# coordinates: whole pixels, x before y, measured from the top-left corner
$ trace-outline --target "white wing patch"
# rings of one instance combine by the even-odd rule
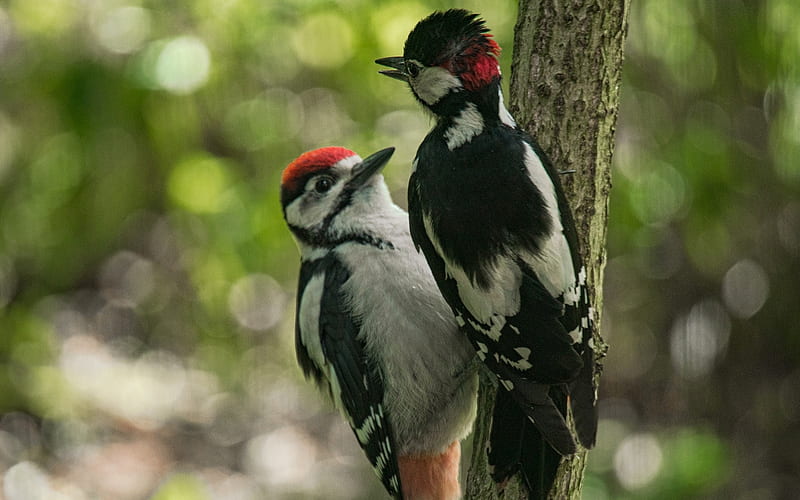
[[[322,349],[320,341],[319,322],[321,301],[324,288],[325,272],[311,276],[305,288],[300,303],[298,318],[300,325],[300,336],[302,343],[306,350],[310,359],[317,367],[321,369],[327,364]]]
[[[488,328],[484,325],[468,319],[469,324],[474,330],[482,333],[496,342],[500,339],[503,327],[506,323],[506,318],[498,314],[493,314],[490,318],[490,324]]]
[[[475,343],[477,344],[478,349],[477,354],[481,361],[485,360],[486,356],[489,352],[487,345],[480,342]]]
[[[523,371],[530,369],[533,365],[526,359],[522,359],[514,361],[506,357],[507,356],[500,355],[500,360],[506,364],[518,370]]]
[[[345,416],[352,427],[353,425],[352,419],[345,409],[342,398],[342,391],[336,371],[333,365],[327,365],[328,371],[327,384],[328,382],[329,391],[333,400],[334,407],[338,409]]]
[[[372,435],[376,429],[378,419],[382,417],[382,408],[379,404],[378,409],[378,415],[375,414],[375,407],[370,407],[370,415],[362,422],[361,426],[357,427],[354,426],[354,431],[359,441],[362,445],[366,445],[370,440]]]
[[[524,158],[529,177],[543,197],[546,211],[552,223],[552,233],[543,240],[540,251],[535,254],[521,255],[522,259],[533,269],[547,291],[554,297],[564,296],[565,303],[569,305],[578,303],[578,296],[570,247],[564,234],[554,186],[539,158],[529,144],[525,143],[525,157]]]
[[[581,297],[584,292],[584,288],[586,284],[586,270],[583,265],[580,269],[577,282],[573,282],[572,286],[567,289],[564,294],[564,301],[566,305],[574,305],[578,303]]]
[[[451,151],[465,144],[484,130],[484,120],[474,103],[468,103],[458,116],[453,119],[453,123],[444,133],[448,149]]]
[[[455,280],[461,301],[473,317],[485,325],[490,325],[489,331],[485,328],[479,329],[491,337],[500,335],[500,330],[505,323],[505,317],[515,316],[520,310],[520,298],[519,291],[522,279],[522,273],[517,264],[510,258],[506,256],[499,256],[489,271],[489,288],[483,288],[474,283],[460,266],[450,261],[444,253],[441,245],[434,232],[431,219],[428,214],[423,214],[423,224],[427,235],[436,251],[443,259],[446,274]],[[501,324],[498,318],[503,318]]]
[[[521,357],[517,360],[513,360],[503,355],[499,355],[499,360],[512,367],[518,370],[523,371],[527,370],[533,367],[529,360],[531,353],[531,349],[524,347],[520,347],[513,350]]]
[[[521,358],[525,359],[529,359],[531,353],[531,349],[529,348],[523,347],[519,347],[514,349],[520,356]]]
[[[383,478],[384,472],[386,467],[389,463],[390,458],[392,449],[387,436],[380,444],[380,451],[376,461],[375,468],[376,472],[379,477]]]

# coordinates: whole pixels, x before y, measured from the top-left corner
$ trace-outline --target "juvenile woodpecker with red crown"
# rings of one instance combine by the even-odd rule
[[[586,281],[575,225],[556,171],[534,139],[520,129],[504,105],[498,59],[500,49],[479,16],[461,9],[435,13],[419,22],[406,39],[403,56],[379,59],[375,62],[391,68],[380,73],[407,83],[417,100],[435,116],[435,124],[418,149],[408,189],[411,236],[423,252],[440,289],[481,360],[495,374],[502,389],[498,391],[490,440],[489,458],[495,481],[501,485],[512,475],[521,470],[532,498],[545,498],[552,485],[560,457],[576,452],[576,441],[565,420],[568,406],[572,408],[578,441],[586,448],[594,445],[597,425],[596,392],[594,384],[593,313],[588,301]]]
[[[382,150],[364,159],[342,147],[327,147],[302,154],[284,170],[281,183],[281,199],[284,217],[301,251],[301,264],[297,297],[296,334],[296,355],[303,372],[326,390],[351,427],[359,443],[390,496],[412,500],[454,500],[460,497],[459,474],[460,440],[469,434],[475,416],[477,383],[473,349],[461,333],[422,256],[415,250],[409,231],[407,214],[393,203],[380,171],[394,152],[394,147]]]

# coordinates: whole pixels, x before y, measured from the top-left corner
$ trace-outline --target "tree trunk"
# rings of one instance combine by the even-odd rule
[[[515,36],[510,85],[510,111],[520,125],[534,136],[558,170],[575,170],[572,174],[563,175],[561,179],[573,210],[587,268],[591,299],[599,326],[602,301],[602,273],[606,258],[605,247],[611,162],[618,105],[620,79],[630,0],[520,0]],[[485,448],[489,433],[495,388],[490,378],[482,375],[471,465],[467,480],[466,499],[489,500],[497,497],[487,469]],[[575,455],[562,460],[550,497],[557,500],[580,497],[587,452],[583,450]],[[514,481],[505,489],[504,500],[525,499],[527,493],[519,481]],[[599,334],[595,339],[598,355],[597,378],[606,346]]]

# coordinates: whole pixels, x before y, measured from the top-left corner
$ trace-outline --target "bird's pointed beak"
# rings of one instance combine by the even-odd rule
[[[347,184],[348,189],[357,189],[363,185],[371,178],[382,170],[395,151],[395,147],[390,147],[381,150],[371,155],[358,164],[353,167],[351,177]]]
[[[408,82],[408,78],[405,72],[405,59],[401,56],[397,56],[395,57],[388,57],[375,60],[375,63],[392,68],[392,70],[382,70],[378,72],[391,78],[392,78],[406,82]]]

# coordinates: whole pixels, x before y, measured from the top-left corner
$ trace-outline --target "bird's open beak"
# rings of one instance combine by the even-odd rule
[[[393,68],[392,70],[382,70],[378,72],[392,78],[406,82],[408,82],[408,78],[405,72],[405,60],[401,55],[396,57],[388,57],[375,60],[377,64]]]
[[[358,164],[353,167],[351,179],[347,182],[347,187],[353,190],[357,189],[366,183],[371,178],[382,170],[395,151],[395,147],[390,147],[381,150],[371,155]]]

